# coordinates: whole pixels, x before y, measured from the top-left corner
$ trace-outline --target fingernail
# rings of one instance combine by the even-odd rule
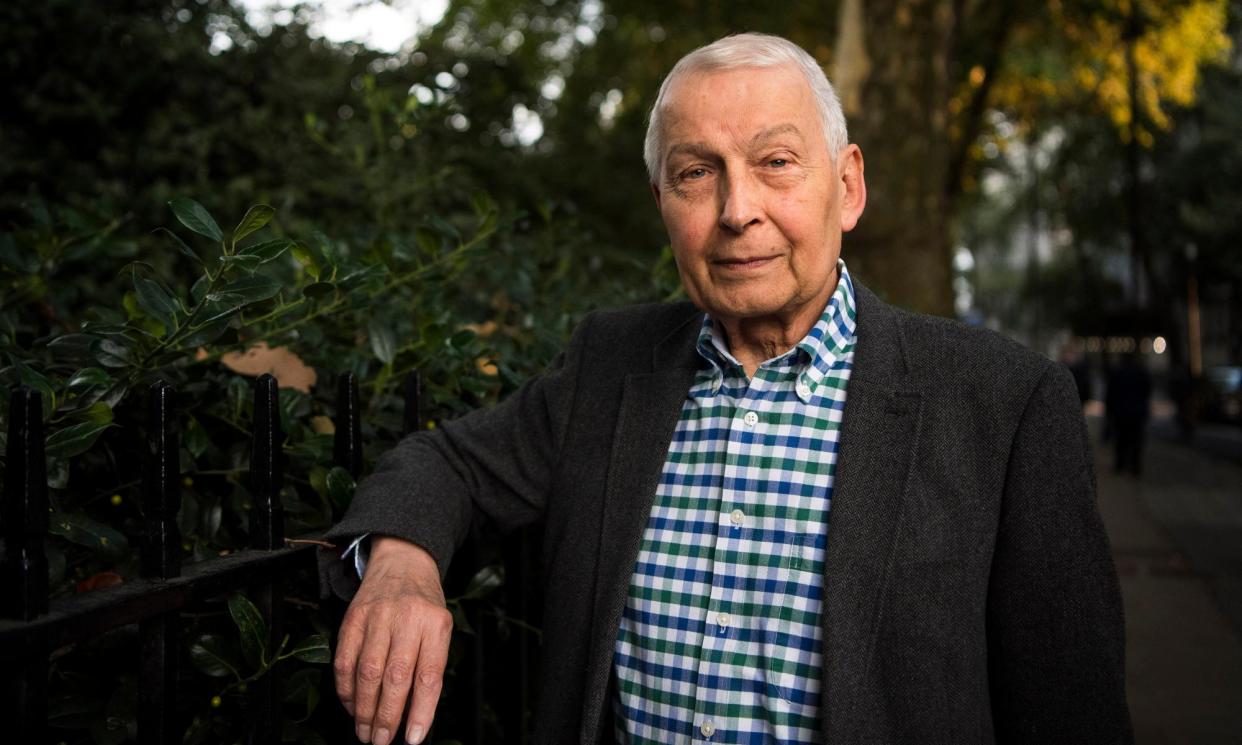
[[[424,727],[416,725],[409,729],[407,736],[407,743],[410,745],[421,745],[425,735]]]
[[[379,728],[374,732],[373,745],[388,745],[391,739],[391,734],[389,730],[385,728]]]
[[[344,706],[348,713],[351,718],[355,715],[355,706],[351,703],[345,703]]]
[[[365,743],[371,742],[371,727],[367,724],[359,723],[356,728],[356,733],[359,741]]]

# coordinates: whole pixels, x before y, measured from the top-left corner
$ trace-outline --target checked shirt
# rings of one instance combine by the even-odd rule
[[[840,282],[814,328],[791,351],[763,363],[749,381],[709,318],[705,316],[696,347],[705,361],[688,393],[670,445],[632,579],[615,649],[617,739],[629,743],[810,743],[818,741],[822,658],[821,617],[823,568],[840,426],[855,342],[855,309],[852,284],[843,261],[838,263]]]

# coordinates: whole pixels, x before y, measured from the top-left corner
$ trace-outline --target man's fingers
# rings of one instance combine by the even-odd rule
[[[354,699],[355,693],[355,672],[357,659],[365,633],[365,626],[360,615],[348,615],[342,623],[338,636],[336,653],[334,659],[334,676],[337,693],[343,705],[352,717],[355,711]]]
[[[389,745],[398,731],[415,668],[415,661],[419,655],[420,644],[418,623],[398,616],[392,624],[392,638],[384,671],[374,718],[372,722],[372,742],[376,745]]]
[[[368,619],[365,637],[356,664],[354,686],[354,699],[356,728],[358,739],[365,743],[371,742],[374,720],[392,635],[391,620],[385,613],[377,617]]]
[[[422,638],[414,673],[410,711],[406,733],[406,741],[415,745],[422,742],[430,728],[442,686],[444,672],[447,662],[452,626],[452,617],[447,609],[438,608],[422,616]]]
[[[425,737],[437,701],[451,633],[451,615],[446,611],[437,567],[433,558],[423,549],[400,539],[376,538],[367,572],[343,620],[334,665],[336,687],[343,704],[355,720],[358,740],[388,745],[398,738],[401,718],[412,684],[415,690],[413,697],[424,708],[416,732]],[[430,690],[429,697],[419,691]]]

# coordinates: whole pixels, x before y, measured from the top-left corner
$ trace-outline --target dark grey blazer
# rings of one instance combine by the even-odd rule
[[[842,428],[825,566],[822,722],[824,741],[834,744],[1123,743],[1132,741],[1123,677],[1123,623],[1118,584],[1095,501],[1095,480],[1073,378],[1065,369],[991,332],[894,309],[857,284],[858,338]],[[610,738],[611,661],[620,617],[666,452],[699,359],[693,349],[701,314],[685,302],[601,312],[588,317],[550,368],[499,405],[402,440],[363,482],[345,519],[328,534],[341,539],[369,532],[403,537],[429,549],[443,570],[475,518],[505,530],[541,519],[545,524],[543,567],[547,585],[536,741],[542,743],[600,743]]]

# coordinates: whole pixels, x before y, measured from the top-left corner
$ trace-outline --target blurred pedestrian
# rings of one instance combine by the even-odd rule
[[[1107,384],[1106,399],[1106,415],[1115,446],[1114,468],[1117,473],[1128,471],[1136,476],[1141,474],[1142,453],[1146,427],[1150,412],[1151,378],[1138,352],[1129,352],[1123,358],[1121,364],[1110,373]]]
[[[1078,394],[1080,403],[1085,404],[1092,396],[1092,386],[1090,376],[1090,368],[1086,356],[1079,345],[1067,344],[1061,349],[1060,362],[1065,365],[1072,375]]]

